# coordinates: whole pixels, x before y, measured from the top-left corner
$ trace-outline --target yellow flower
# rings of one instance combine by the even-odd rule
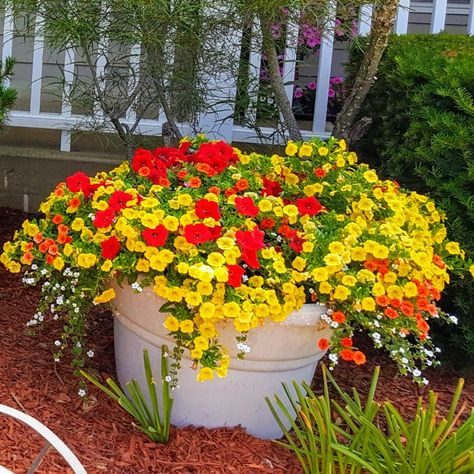
[[[286,267],[283,261],[278,260],[273,263],[273,265],[272,265],[276,272],[281,274],[286,273]]]
[[[95,297],[93,301],[97,304],[109,302],[111,300],[116,296],[115,292],[113,288],[111,288],[106,290],[101,294]]]
[[[329,149],[326,147],[319,147],[318,150],[319,155],[322,156],[327,156],[329,152]]]
[[[357,279],[354,276],[350,275],[345,275],[342,279],[342,283],[347,286],[351,287],[355,285],[357,283]]]
[[[328,294],[331,292],[332,288],[332,287],[328,282],[324,281],[320,283],[319,288],[319,292],[323,294]]]
[[[197,336],[194,340],[194,348],[199,350],[204,351],[208,349],[209,347],[208,339],[202,336]]]
[[[400,287],[396,285],[390,285],[387,289],[387,296],[391,299],[402,299],[404,295],[403,289]]]
[[[179,325],[181,332],[188,334],[192,333],[194,329],[194,324],[192,320],[186,319],[188,320],[181,321]]]
[[[445,248],[450,254],[455,255],[459,255],[461,252],[459,244],[456,242],[448,242],[445,246]]]
[[[199,382],[207,381],[208,380],[212,380],[214,375],[212,369],[207,367],[202,367],[204,368],[201,368],[197,375],[196,380]]]
[[[365,297],[367,298],[363,298],[361,302],[362,309],[365,311],[375,311],[376,307],[375,301],[374,299],[370,297]]]
[[[301,272],[304,271],[304,270],[306,266],[306,260],[298,256],[293,260],[292,265],[292,267]]]
[[[324,267],[320,267],[313,269],[313,270],[311,274],[314,280],[318,282],[322,282],[327,280],[329,276],[329,274],[326,268]]]
[[[330,253],[324,257],[324,263],[329,266],[336,266],[341,264],[342,263],[342,259],[340,255],[334,253]]]
[[[349,289],[342,285],[337,285],[337,286],[334,291],[333,297],[334,299],[343,301],[347,299],[350,294],[351,293]]]
[[[173,316],[168,316],[163,324],[165,328],[172,332],[178,331],[180,327],[180,324],[177,318]]]
[[[260,211],[265,212],[269,212],[272,210],[273,206],[271,201],[267,199],[262,199],[258,204]]]
[[[65,244],[63,249],[63,253],[66,257],[70,256],[73,252],[73,247],[69,244]]]
[[[336,241],[335,242],[331,242],[328,247],[328,248],[330,252],[338,255],[342,255],[345,251],[346,250],[344,245],[340,242]]]
[[[305,142],[300,148],[298,154],[299,157],[301,158],[305,157],[309,157],[312,155],[313,149],[312,145],[308,143]]]
[[[211,283],[207,282],[199,282],[196,287],[197,291],[200,295],[206,296],[210,296],[211,295],[213,291],[213,287]]]
[[[207,261],[212,267],[219,267],[225,264],[225,259],[223,255],[219,253],[215,252],[211,252],[208,256]]]
[[[163,224],[168,231],[173,232],[177,230],[179,226],[179,221],[176,217],[172,216],[168,216],[163,220]]]
[[[308,253],[312,252],[314,248],[314,244],[311,242],[306,241],[302,244],[302,248],[304,253]]]
[[[101,271],[107,272],[111,272],[110,271],[113,265],[111,260],[107,260],[102,264],[101,269]]]
[[[202,355],[203,355],[203,351],[199,349],[194,349],[190,350],[190,355],[193,360],[197,360],[201,359]]]
[[[283,211],[284,214],[290,217],[293,217],[298,215],[298,208],[294,205],[291,204],[289,205],[284,206]]]
[[[97,258],[95,254],[89,253],[82,253],[78,255],[77,262],[78,265],[83,268],[90,268],[94,266],[97,260]]]
[[[222,307],[222,310],[225,317],[234,318],[238,316],[240,312],[240,306],[235,302],[227,302],[229,303],[225,303]]]
[[[367,170],[363,175],[365,180],[370,183],[374,183],[378,181],[378,178],[376,172],[372,170]]]
[[[293,156],[297,153],[298,149],[298,147],[294,142],[290,140],[287,145],[285,149],[285,152],[287,156]]]
[[[204,322],[203,324],[199,325],[198,329],[199,329],[200,334],[205,338],[212,338],[216,336],[216,332],[215,325],[209,322]]]
[[[148,260],[144,259],[138,259],[136,266],[136,270],[139,272],[144,272],[144,273],[148,272],[150,267],[149,262]]]
[[[53,264],[54,268],[59,271],[63,268],[65,264],[63,259],[59,256],[58,256],[54,259]]]
[[[190,306],[194,306],[195,307],[201,304],[202,300],[201,294],[197,292],[187,292],[185,296],[185,300]]]
[[[84,221],[82,218],[76,217],[71,224],[71,229],[78,232],[81,231],[84,226]]]
[[[159,225],[160,221],[160,220],[157,216],[153,214],[147,213],[142,216],[140,220],[143,226],[147,227],[148,228],[153,229]]]
[[[357,261],[365,261],[366,257],[366,253],[364,249],[361,247],[355,247],[351,249],[351,256],[352,260]]]
[[[214,317],[216,308],[214,304],[210,302],[206,302],[201,305],[201,306],[199,310],[199,315],[204,319],[209,319]]]
[[[372,294],[377,297],[377,296],[381,296],[385,294],[385,288],[383,284],[379,282],[378,282],[374,284],[372,288]]]
[[[407,298],[411,298],[417,296],[418,292],[418,291],[417,287],[415,283],[409,282],[404,287],[404,294]]]
[[[474,264],[472,264],[469,268],[469,272],[470,272],[473,278],[474,278]]]

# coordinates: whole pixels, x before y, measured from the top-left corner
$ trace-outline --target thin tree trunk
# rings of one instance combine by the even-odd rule
[[[288,131],[290,139],[296,141],[302,141],[303,139],[297,122],[293,113],[292,106],[288,99],[284,86],[283,79],[280,74],[278,58],[275,43],[271,35],[271,22],[262,15],[259,15],[262,30],[263,46],[263,51],[267,58],[267,62],[268,72],[276,103],[280,110],[283,117],[284,123]]]
[[[333,136],[349,139],[351,138],[351,130],[363,103],[375,79],[379,64],[388,42],[388,38],[396,17],[396,13],[398,4],[398,0],[387,0],[376,8],[374,14],[368,48],[364,56],[358,71],[351,91],[336,119]]]

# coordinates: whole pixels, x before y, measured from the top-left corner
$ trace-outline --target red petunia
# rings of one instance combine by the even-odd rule
[[[189,224],[185,226],[184,231],[184,236],[188,242],[197,245],[208,241],[213,240],[213,236],[211,232],[211,228],[203,224],[199,223],[197,224]]]
[[[319,167],[314,170],[315,177],[322,178],[326,176],[327,172],[322,168]]]
[[[272,181],[264,177],[263,180],[263,187],[261,191],[261,195],[266,196],[278,196],[283,190],[279,182],[275,181]]]
[[[313,196],[301,198],[296,201],[296,203],[298,210],[301,215],[309,215],[311,216],[319,214],[323,209],[322,204]]]
[[[395,319],[399,316],[398,312],[394,309],[389,307],[384,310],[384,314],[389,318],[391,319]]]
[[[199,219],[204,219],[209,217],[216,220],[220,220],[221,215],[220,215],[218,203],[204,199],[200,199],[196,204],[195,208],[195,212]]]
[[[414,308],[413,304],[408,301],[403,301],[400,307],[401,312],[405,315],[408,316],[413,316],[414,314]]]
[[[332,315],[332,320],[337,323],[344,323],[346,320],[345,314],[340,311],[335,311]]]
[[[353,346],[353,342],[351,337],[346,337],[341,339],[341,345],[346,348],[349,348]]]
[[[113,209],[109,207],[105,210],[102,211],[98,211],[95,216],[93,221],[94,225],[98,228],[105,228],[111,225],[115,217],[115,213]]]
[[[296,234],[291,237],[290,246],[294,251],[300,253],[303,249],[303,243],[307,241],[305,239],[300,237]]]
[[[323,351],[328,349],[330,344],[328,339],[324,338],[320,338],[318,342],[318,345],[319,349]]]
[[[240,286],[242,281],[242,277],[245,273],[245,271],[241,266],[237,265],[227,265],[228,275],[228,279],[227,283],[231,286],[235,288],[236,288]]]
[[[265,218],[261,221],[260,226],[263,229],[270,229],[274,227],[275,226],[275,222],[273,219],[269,218]]]
[[[100,243],[102,250],[101,256],[106,259],[110,259],[110,260],[114,259],[120,250],[120,243],[116,236],[112,236],[105,240]]]
[[[352,350],[348,349],[342,349],[340,353],[341,358],[345,361],[352,361],[354,357],[354,353]]]
[[[127,206],[127,202],[133,199],[132,195],[126,192],[118,190],[113,193],[110,197],[109,202],[109,206],[115,211],[117,211],[126,207]]]
[[[163,246],[166,242],[168,235],[168,231],[164,225],[160,224],[154,228],[150,229],[145,229],[142,233],[143,238],[147,245],[154,247],[159,247]]]
[[[239,214],[250,217],[256,217],[259,213],[259,208],[255,204],[251,197],[237,197],[235,200],[236,209]]]
[[[132,160],[131,167],[137,174],[140,169],[145,167],[150,169],[153,168],[153,154],[149,150],[138,148],[135,152]]]
[[[241,250],[242,254],[241,258],[248,266],[254,269],[258,269],[261,266],[258,260],[257,251],[264,248],[263,237],[264,239],[264,232],[257,228],[256,228],[251,231],[236,231],[236,239],[239,246]]]
[[[84,195],[88,195],[90,190],[90,179],[85,173],[81,172],[77,172],[66,179],[66,184],[70,192],[78,192],[82,191]]]

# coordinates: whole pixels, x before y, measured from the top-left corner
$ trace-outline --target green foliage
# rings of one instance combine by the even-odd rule
[[[456,430],[455,426],[465,407],[456,412],[463,385],[462,378],[458,383],[446,418],[437,419],[437,396],[431,391],[425,408],[420,397],[415,417],[410,421],[404,420],[399,411],[388,401],[382,405],[374,401],[380,368],[375,368],[367,400],[363,404],[361,396],[354,387],[352,395],[341,390],[327,369],[323,365],[323,395],[317,396],[305,382],[301,386],[293,382],[296,398],[284,383],[284,389],[297,416],[297,421],[293,421],[292,415],[276,395],[273,403],[267,398],[267,403],[285,436],[286,442],[276,441],[281,445],[293,451],[298,458],[306,474],[352,473],[423,474],[466,473],[474,471],[474,413]],[[338,393],[342,403],[330,396],[328,379]],[[286,429],[283,423],[284,418],[292,425],[293,433]]]
[[[4,87],[4,82],[6,79],[10,79],[13,74],[13,68],[16,61],[12,58],[6,57],[4,63],[0,60],[0,129],[4,124],[7,117],[7,113],[12,107],[16,99],[17,95],[16,91],[9,87]]]
[[[138,382],[134,379],[126,384],[129,394],[129,398],[113,380],[109,378],[106,382],[110,388],[103,385],[99,381],[83,371],[80,372],[84,377],[103,391],[119,404],[123,409],[133,416],[138,423],[137,428],[144,433],[153,441],[166,444],[169,440],[171,409],[172,411],[173,400],[170,396],[169,388],[167,359],[169,354],[167,346],[162,346],[161,353],[161,376],[162,394],[161,392],[162,414],[160,410],[156,387],[156,383],[153,377],[150,361],[147,349],[143,350],[144,368],[146,377],[149,399],[151,406],[151,410],[143,393]]]
[[[363,157],[379,168],[383,176],[398,180],[401,185],[430,195],[446,213],[450,238],[461,243],[470,257],[474,255],[474,132],[474,36],[440,34],[442,35],[408,35],[391,38],[380,67],[377,80],[368,97],[361,115],[372,117],[373,123],[365,139],[360,143],[359,148]],[[474,358],[474,285],[454,275],[452,284],[442,305],[445,310],[458,316],[460,321],[460,330],[453,332],[440,331],[443,338],[451,338],[458,359],[465,361],[467,356]],[[365,41],[360,41],[352,50],[348,70],[349,76],[353,77],[366,45]]]

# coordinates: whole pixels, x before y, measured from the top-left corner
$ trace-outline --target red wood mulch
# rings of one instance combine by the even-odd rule
[[[131,426],[131,418],[94,387],[90,387],[90,400],[86,403],[77,397],[77,382],[65,362],[55,369],[51,357],[51,326],[34,335],[24,326],[34,313],[38,295],[33,289],[23,287],[19,275],[10,275],[1,267],[0,273],[0,403],[19,409],[37,418],[55,432],[77,455],[89,473],[300,473],[298,463],[292,454],[268,441],[259,440],[247,434],[241,429],[204,429],[200,428],[172,429],[170,443],[166,445],[154,444]],[[341,365],[333,372],[343,388],[357,387],[364,394],[369,388],[373,365],[383,366],[377,396],[380,400],[391,399],[405,415],[413,413],[418,395],[426,395],[428,388],[418,389],[409,379],[397,375],[395,367],[384,355],[373,353],[366,366]],[[40,438],[18,422],[0,415],[0,464],[10,468],[16,473],[24,473],[43,444]],[[94,315],[89,331],[91,344],[95,347],[94,368],[102,374],[114,374],[111,318],[107,312],[99,312]],[[439,392],[440,413],[445,413],[458,378],[447,367],[428,373],[431,383],[429,387]],[[0,244],[9,238],[25,217],[22,212],[0,207]],[[37,472],[50,474],[70,472],[59,456],[52,450]],[[467,380],[462,400],[470,407],[474,407],[474,380]]]

